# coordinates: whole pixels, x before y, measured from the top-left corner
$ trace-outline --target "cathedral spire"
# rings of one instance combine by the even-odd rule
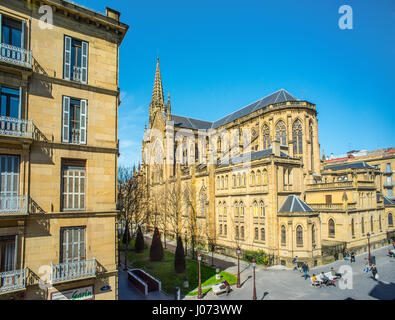
[[[159,56],[157,59],[157,63],[155,76],[153,92],[152,97],[152,104],[153,106],[164,107],[165,104],[164,101],[163,87],[161,77],[159,61]]]

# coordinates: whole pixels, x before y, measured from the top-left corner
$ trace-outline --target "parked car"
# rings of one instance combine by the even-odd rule
[[[226,292],[226,288],[225,284],[221,283],[220,284],[216,284],[212,286],[212,290],[215,295],[222,294],[220,293],[224,293]]]

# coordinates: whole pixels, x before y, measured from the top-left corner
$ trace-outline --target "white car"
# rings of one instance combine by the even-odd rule
[[[226,291],[226,286],[222,283],[214,285],[213,284],[212,289],[213,293],[216,295],[223,293],[227,292]]]

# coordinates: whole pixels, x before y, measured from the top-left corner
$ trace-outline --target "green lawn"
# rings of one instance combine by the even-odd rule
[[[190,291],[195,291],[198,286],[198,263],[192,260],[186,259],[186,273],[189,284],[189,288],[184,288],[183,284],[184,282],[184,274],[176,274],[174,270],[174,254],[166,251],[164,253],[164,258],[162,262],[149,262],[149,247],[143,253],[138,254],[133,251],[134,245],[129,245],[128,263],[129,267],[141,268],[160,280],[162,283],[162,290],[169,294],[174,294],[174,287],[180,287],[182,295],[187,295]],[[221,278],[220,280],[216,280],[216,273],[215,269],[202,264],[201,269],[202,287],[212,285],[227,280],[232,285],[236,283],[237,279],[235,275],[224,272],[220,272]]]

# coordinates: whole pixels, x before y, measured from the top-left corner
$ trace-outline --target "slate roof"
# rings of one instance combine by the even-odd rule
[[[175,123],[175,126],[188,129],[204,129],[206,130],[211,128],[216,129],[228,123],[252,113],[257,110],[265,108],[270,105],[289,101],[299,101],[298,99],[283,89],[280,90],[249,105],[240,109],[237,111],[225,117],[214,122],[210,122],[177,115],[171,115],[172,119]]]
[[[244,159],[246,158],[251,161],[261,159],[269,156],[273,154],[272,149],[267,149],[265,150],[252,152],[250,153],[245,153],[245,154],[232,157],[229,158],[229,164],[233,164],[231,165],[238,164],[242,162],[243,162],[243,157]],[[289,157],[286,153],[282,152],[280,154],[281,157]],[[220,163],[219,166],[222,167],[228,165],[227,163]]]
[[[388,198],[389,197],[383,196],[384,204],[385,205],[395,205],[395,202]]]
[[[327,166],[323,169],[326,170],[331,170],[335,171],[347,169],[351,168],[352,169],[372,169],[374,168],[364,162],[358,162],[356,163],[351,163],[339,165],[331,166]]]
[[[290,195],[285,201],[283,205],[279,211],[279,213],[286,213],[309,212],[313,212],[315,211],[306,204],[306,203],[301,200],[295,195]]]

